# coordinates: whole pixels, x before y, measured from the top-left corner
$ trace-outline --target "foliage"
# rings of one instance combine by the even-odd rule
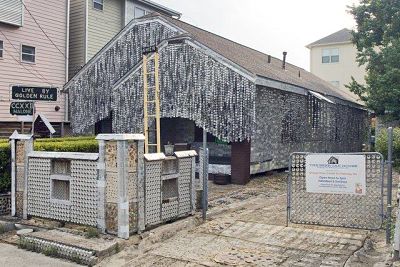
[[[46,151],[69,152],[98,152],[98,142],[94,139],[85,139],[81,140],[77,139],[78,140],[70,140],[48,141],[36,141],[34,144],[34,150],[37,151]]]
[[[35,140],[34,145],[34,151],[46,151],[69,152],[75,152],[98,153],[98,143],[93,136],[85,136],[83,137],[75,137],[57,138],[39,139]],[[6,193],[10,191],[11,185],[11,152],[10,145],[7,139],[0,139],[0,193]]]
[[[58,255],[58,251],[57,247],[53,246],[50,245],[50,246],[44,248],[43,250],[43,254],[47,255],[45,256],[53,257],[57,257]]]
[[[10,191],[11,185],[11,150],[8,142],[4,142],[0,143],[0,193],[6,193]]]
[[[394,128],[393,131],[393,156],[394,166],[398,171],[400,167],[400,128]],[[376,140],[376,151],[380,152],[385,158],[387,158],[388,148],[388,136],[387,131],[386,129],[382,129],[379,135]]]
[[[352,31],[353,41],[357,49],[357,60],[360,65],[366,65],[366,85],[361,85],[352,78],[352,82],[347,86],[350,90],[356,94],[372,109],[379,115],[390,113],[394,119],[400,118],[400,14],[400,0],[361,0],[359,5],[350,7],[350,12],[355,18],[357,25],[357,31]]]

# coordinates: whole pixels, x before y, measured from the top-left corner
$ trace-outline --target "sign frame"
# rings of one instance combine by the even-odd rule
[[[377,152],[332,153],[292,152],[289,157],[289,170],[287,184],[287,212],[286,225],[288,226],[289,222],[297,224],[311,224],[325,226],[330,226],[373,230],[380,229],[384,220],[384,196],[383,192],[384,188],[384,169],[385,161],[383,155]],[[323,193],[312,193],[306,191],[305,174],[305,166],[306,156],[313,154],[320,154],[361,155],[365,156],[366,180],[366,195]]]
[[[346,155],[335,153],[317,153],[306,155],[305,173],[306,187],[306,192],[310,193],[331,194],[341,194],[362,195],[366,195],[366,159],[365,155]]]
[[[59,88],[54,86],[46,86],[28,85],[16,84],[12,84],[10,85],[9,96],[9,100],[11,101],[15,100],[16,101],[27,101],[48,102],[56,102],[60,99],[58,99],[59,92]],[[14,90],[18,90],[18,89],[22,91],[23,89],[28,90],[28,89],[32,92],[16,92],[20,94],[26,93],[30,93],[33,94],[31,98],[27,98],[22,96],[18,97],[15,97],[15,95]],[[43,92],[43,90],[48,90],[48,92]],[[43,97],[41,97],[40,93],[43,93]],[[54,97],[49,97],[50,95]],[[39,91],[42,90],[42,92]]]
[[[10,103],[10,114],[14,116],[33,116],[34,114],[35,106],[35,102],[33,101],[13,101],[11,102]],[[32,106],[30,107],[31,111],[29,113],[25,112],[17,112],[13,111],[13,109],[12,105],[16,103],[19,103],[24,104],[28,103]],[[19,108],[20,110],[21,109],[23,108]],[[18,108],[14,108],[17,109],[18,109]]]

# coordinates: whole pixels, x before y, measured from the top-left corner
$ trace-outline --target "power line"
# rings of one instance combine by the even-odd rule
[[[46,78],[31,66],[29,65],[40,77],[35,74],[32,72],[24,65],[11,54],[9,55],[20,65],[29,72],[38,78],[41,79],[45,80],[49,85],[53,85],[53,84],[49,82]],[[0,32],[5,38],[12,47],[19,53],[19,51],[8,38],[0,28]],[[3,49],[5,52],[4,46]]]
[[[36,78],[41,79],[42,79],[42,78],[38,76],[33,72],[27,68],[16,59],[12,54],[9,54],[12,58],[13,59],[18,63],[27,71],[36,77]],[[7,52],[7,50],[3,49],[3,51]]]
[[[58,51],[63,55],[66,60],[68,60],[68,58],[66,56],[58,47],[51,39],[46,33],[44,30],[37,21],[33,15],[24,3],[23,0],[20,0],[20,1],[26,10],[29,14],[40,29],[47,38]]]

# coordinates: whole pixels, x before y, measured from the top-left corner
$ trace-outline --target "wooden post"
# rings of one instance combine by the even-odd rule
[[[238,184],[243,185],[249,182],[250,178],[250,155],[251,149],[250,141],[244,141],[232,143],[231,148],[231,182],[234,184]]]

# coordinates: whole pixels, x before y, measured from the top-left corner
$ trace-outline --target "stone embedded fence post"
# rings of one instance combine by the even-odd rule
[[[143,155],[143,148],[144,136],[141,134],[99,134],[96,138],[99,142],[99,161],[98,165],[99,179],[98,186],[99,190],[98,207],[98,224],[99,228],[110,233],[116,234],[121,238],[128,239],[130,234],[130,227],[136,227],[139,231],[141,218],[140,211],[144,209],[140,200],[142,196],[139,189],[140,181],[143,180]],[[138,207],[133,208],[133,202],[130,203],[132,193],[137,199]],[[137,192],[130,192],[134,187],[136,183]],[[137,141],[137,145],[133,144]]]
[[[11,215],[21,217],[27,220],[27,203],[28,159],[28,155],[33,149],[33,136],[31,135],[18,134],[15,130],[14,133],[9,137],[11,145]]]

